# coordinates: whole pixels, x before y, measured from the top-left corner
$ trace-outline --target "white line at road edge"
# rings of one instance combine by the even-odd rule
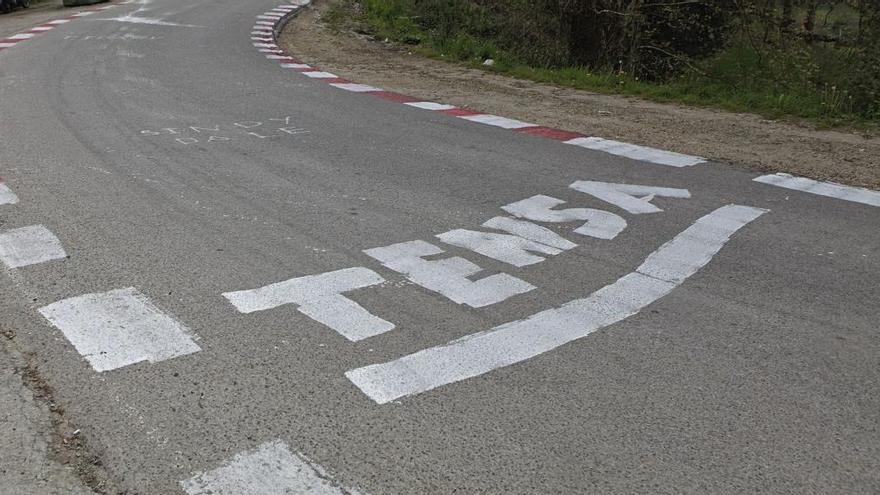
[[[60,330],[76,349],[91,365],[98,372],[112,370],[144,361],[153,363],[201,351],[189,329],[172,317],[162,312],[149,299],[134,288],[127,288],[103,293],[85,295],[63,300],[41,308],[39,312],[51,323]]]
[[[821,182],[802,177],[798,177],[783,173],[766,175],[755,178],[754,181],[787,189],[800,191],[823,196],[880,207],[880,192],[840,184],[832,182]]]
[[[333,482],[324,470],[300,453],[292,453],[284,441],[276,440],[261,445],[253,450],[238,454],[224,465],[214,470],[197,474],[191,478],[180,482],[182,489],[189,495],[278,495],[299,494],[326,495],[356,495],[360,492],[338,486]]]
[[[709,262],[733,234],[769,210],[737,205],[729,205],[720,208],[698,220],[687,229],[652,253],[636,270],[585,298],[572,301],[560,307],[537,313],[526,319],[504,324],[487,331],[477,333],[385,363],[372,365],[348,371],[344,374],[373,401],[382,404],[404,397],[428,391],[441,386],[481,375],[496,369],[524,361],[583,337],[636,314],[644,308],[666,295]]]
[[[645,161],[658,164],[676,167],[687,167],[707,162],[704,158],[627,143],[595,137],[584,137],[565,141],[565,143],[593,150],[599,151],[640,161]]]

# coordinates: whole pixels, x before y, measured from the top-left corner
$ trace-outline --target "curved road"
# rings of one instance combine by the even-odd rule
[[[114,492],[145,493],[339,493],[399,494],[436,493],[874,493],[880,490],[880,337],[880,209],[874,206],[756,183],[754,173],[715,163],[676,168],[584,149],[336,89],[264,58],[249,39],[256,17],[276,6],[272,1],[142,0],[79,19],[0,53],[0,168],[8,204],[0,205],[0,326],[33,355],[41,376],[109,473]]]

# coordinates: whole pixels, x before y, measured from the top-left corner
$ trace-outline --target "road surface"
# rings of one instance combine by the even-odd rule
[[[33,355],[40,374],[103,466],[113,493],[364,493],[876,493],[880,488],[880,335],[880,210],[865,192],[841,199],[755,182],[756,174],[716,162],[671,166],[587,149],[334,88],[264,57],[251,39],[256,17],[276,7],[277,1],[140,0],[89,15],[0,52],[0,283],[0,326]]]

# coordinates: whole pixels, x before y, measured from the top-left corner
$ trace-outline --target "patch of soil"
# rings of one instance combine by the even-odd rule
[[[757,115],[733,113],[679,105],[654,103],[632,97],[605,95],[522,80],[411,54],[403,47],[378,41],[351,31],[337,32],[326,27],[320,19],[337,0],[324,0],[305,10],[286,27],[279,42],[284,49],[307,62],[351,80],[420,98],[455,105],[547,126],[709,158],[715,161],[737,164],[761,172],[787,172],[816,179],[880,189],[880,137],[841,131],[820,130],[801,124],[767,120]]]
[[[14,34],[28,30],[34,27],[56,19],[67,17],[81,11],[94,6],[95,5],[81,8],[66,8],[62,6],[61,0],[31,0],[31,8],[23,9],[18,9],[9,13],[0,15],[0,40]]]

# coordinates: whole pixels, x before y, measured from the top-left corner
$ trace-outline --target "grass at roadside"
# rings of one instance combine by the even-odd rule
[[[352,30],[405,45],[412,52],[435,59],[464,64],[485,70],[545,83],[603,93],[639,96],[650,100],[724,109],[729,111],[758,113],[769,118],[805,120],[822,127],[851,127],[867,131],[880,129],[880,116],[867,116],[852,113],[846,92],[840,89],[846,82],[825,84],[819,87],[798,77],[803,63],[829,74],[846,72],[846,60],[841,60],[839,52],[817,46],[801,57],[785,54],[769,59],[745,43],[732,43],[728,48],[709,59],[702,61],[691,70],[664,82],[645,82],[619,72],[595,70],[579,67],[548,68],[528,65],[498,47],[488,38],[480,38],[465,32],[437,37],[409,17],[402,15],[395,2],[371,0],[341,0],[334,3],[324,18],[326,25],[335,30]],[[484,59],[493,59],[493,66],[483,66]]]

